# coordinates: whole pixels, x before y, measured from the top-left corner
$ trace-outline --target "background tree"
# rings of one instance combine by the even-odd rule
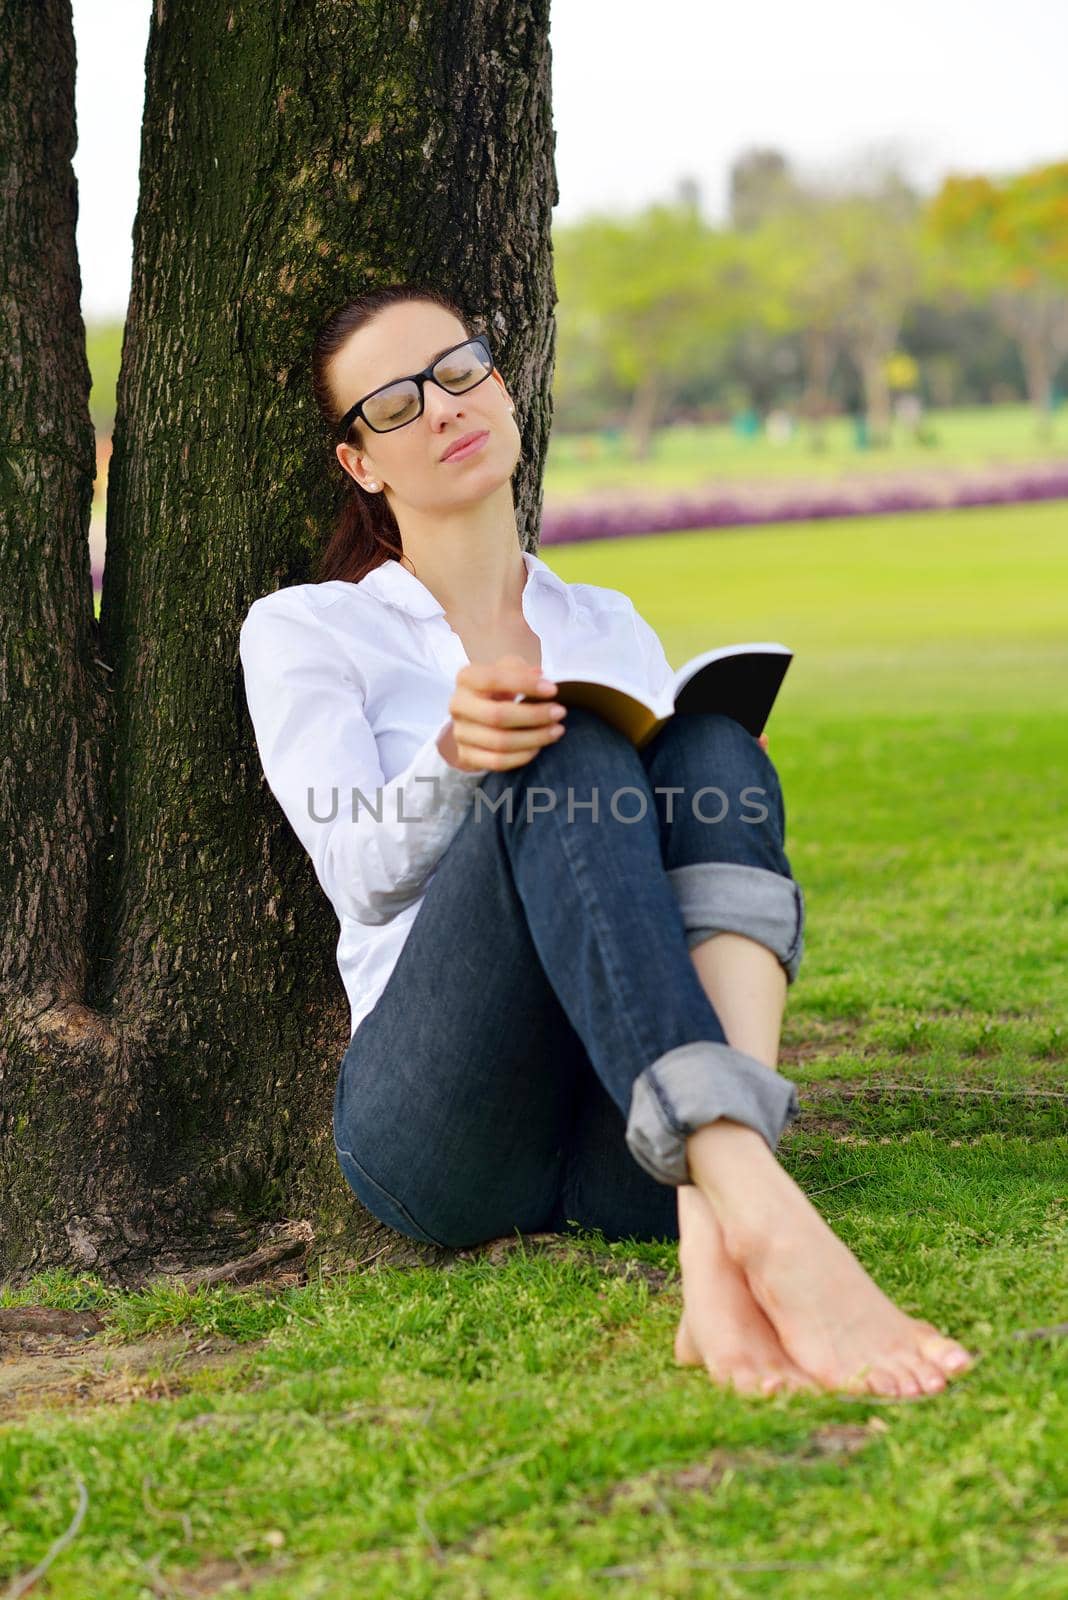
[[[823,206],[816,197],[797,191],[791,203],[768,214],[751,237],[750,247],[755,291],[754,316],[768,326],[799,333],[805,384],[799,409],[810,425],[810,441],[816,451],[826,447],[825,423],[831,409],[830,380],[839,347],[839,323],[845,289],[843,257],[830,246]]]
[[[692,203],[654,204],[631,218],[595,217],[556,231],[554,238],[557,283],[560,291],[560,349],[570,358],[572,343],[585,352],[588,370],[593,348],[600,349],[601,369],[630,404],[627,426],[633,459],[644,460],[649,456],[653,432],[676,388],[710,344],[721,343],[727,331],[736,325],[746,293],[746,270],[735,236],[709,228]]]
[[[891,422],[888,362],[897,346],[904,317],[927,277],[918,220],[919,200],[894,168],[832,182],[803,179],[784,169],[750,204],[753,221],[746,238],[754,293],[748,319],[770,330],[796,332],[800,338],[805,384],[799,407],[812,424],[811,444],[818,449],[825,443],[824,421],[830,409],[831,377],[838,354],[848,353],[860,377],[873,443],[887,441]]]
[[[834,334],[853,359],[861,380],[871,443],[877,445],[890,442],[891,406],[887,364],[897,346],[906,312],[925,284],[925,267],[920,236],[918,196],[893,172],[885,174],[869,193],[850,193],[829,197],[820,210],[825,249],[838,282],[840,295]]]
[[[988,301],[999,321],[1018,345],[1041,438],[1050,436],[1054,376],[1068,354],[1068,161],[1033,168],[999,182],[983,177],[949,178],[928,206],[925,219],[929,235],[945,248],[945,280],[958,294]]]
[[[777,149],[765,147],[750,147],[739,154],[731,164],[728,181],[729,195],[729,216],[732,227],[742,233],[754,230],[785,206],[789,206],[797,194],[798,180],[786,155]]]
[[[8,730],[3,795],[8,832],[0,1034],[0,1274],[13,1279],[61,1263],[128,1283],[207,1248],[228,1252],[255,1218],[306,1216],[348,1250],[383,1231],[356,1204],[335,1164],[330,1103],[350,1020],[335,962],[336,919],[262,776],[245,707],[236,636],[249,603],[277,586],[307,579],[341,491],[337,462],[319,432],[307,376],[313,332],[328,310],[370,284],[410,277],[442,285],[492,337],[524,432],[524,461],[515,478],[522,541],[536,548],[541,467],[551,420],[554,291],[549,220],[557,197],[551,128],[547,0],[343,7],[321,0],[279,11],[248,0],[175,0],[152,9],[131,288],[109,479],[106,568],[99,626],[94,622],[86,534],[93,474],[75,246],[73,71],[69,0],[0,0],[0,275],[10,336],[0,347],[5,593],[21,597],[4,645]]]

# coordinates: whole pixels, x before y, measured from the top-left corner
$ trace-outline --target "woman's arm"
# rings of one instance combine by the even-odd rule
[[[241,627],[239,648],[248,706],[266,781],[312,861],[319,883],[337,911],[363,923],[383,924],[421,895],[427,879],[463,822],[485,770],[464,771],[449,764],[438,742],[452,725],[450,717],[422,744],[404,770],[386,783],[360,688],[306,600],[296,591],[280,590],[253,603]]]

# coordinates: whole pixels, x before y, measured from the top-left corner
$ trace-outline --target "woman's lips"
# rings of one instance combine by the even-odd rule
[[[489,436],[488,430],[480,433],[468,443],[444,457],[445,463],[458,461],[477,452],[485,443]]]

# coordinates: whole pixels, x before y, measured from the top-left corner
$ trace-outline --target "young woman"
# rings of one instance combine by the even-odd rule
[[[564,581],[520,546],[510,483],[522,449],[513,405],[490,346],[448,298],[425,286],[393,285],[340,308],[320,331],[313,357],[314,390],[347,482],[347,500],[314,582],[284,588],[253,602],[240,631],[246,692],[266,779],[310,856],[340,921],[338,963],[352,1007],[351,1037],[337,1076],[333,1118],[338,1163],[355,1194],[379,1218],[412,1238],[458,1247],[520,1232],[600,1227],[608,1238],[678,1239],[684,1304],[674,1356],[747,1393],[844,1388],[893,1396],[933,1393],[974,1359],[960,1344],[892,1305],[774,1156],[781,1130],[799,1112],[795,1087],[775,1070],[785,995],[800,963],[805,906],[784,850],[784,798],[766,746],[726,715],[672,718],[641,753],[592,711],[554,704],[555,678],[622,661],[654,690],[672,671],[655,632],[620,590]]]

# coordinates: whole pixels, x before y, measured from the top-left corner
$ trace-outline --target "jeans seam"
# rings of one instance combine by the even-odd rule
[[[687,1138],[686,1132],[679,1123],[669,1096],[659,1081],[656,1070],[656,1062],[651,1062],[644,1072],[645,1080],[661,1110],[665,1123],[671,1132],[678,1138]]]
[[[800,886],[795,878],[793,884],[797,915],[795,935],[787,955],[787,964],[791,961],[797,953],[801,941],[803,920],[803,901]]]
[[[422,1238],[422,1242],[430,1243],[440,1248],[449,1248],[444,1242],[437,1239],[413,1217],[406,1206],[367,1171],[350,1150],[339,1145],[334,1137],[335,1151],[339,1157],[343,1155],[350,1160],[370,1189],[379,1191]],[[391,1225],[384,1222],[385,1227]],[[378,1218],[380,1222],[384,1219]]]

